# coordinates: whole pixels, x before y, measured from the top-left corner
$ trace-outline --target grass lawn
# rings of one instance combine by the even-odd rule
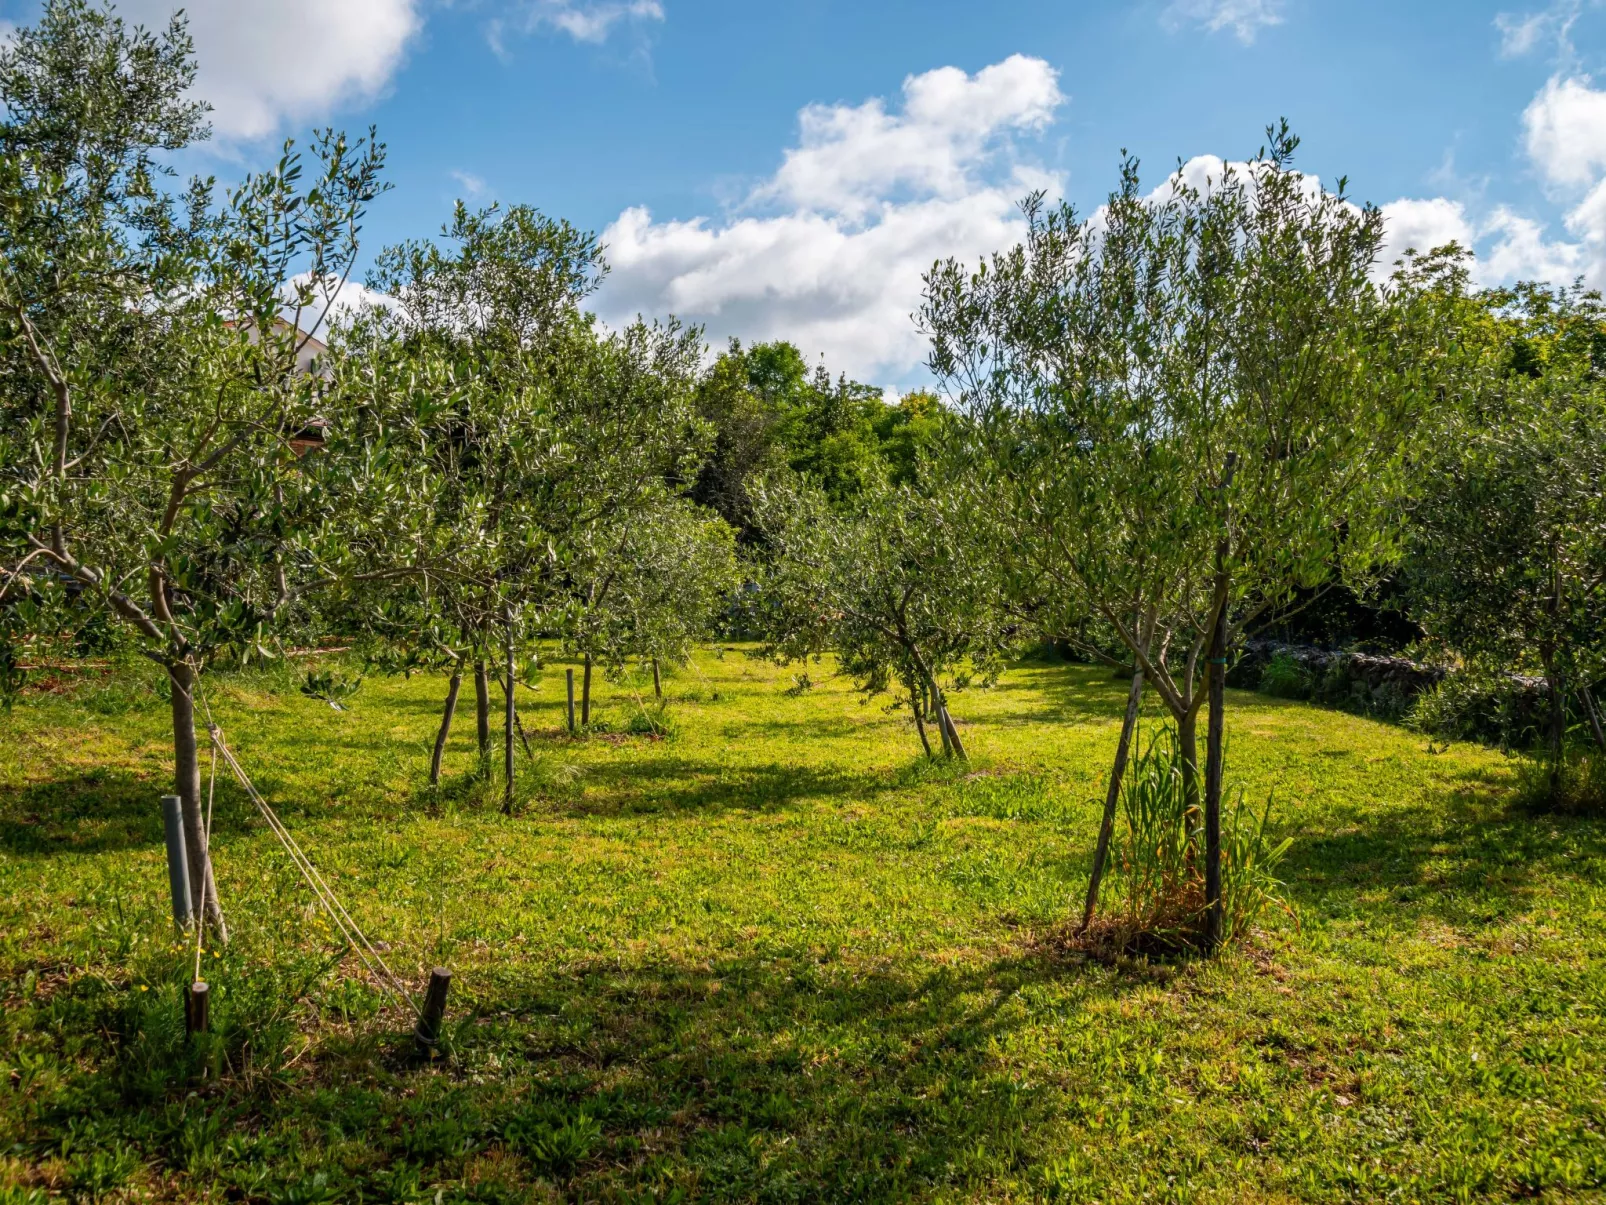
[[[25,698],[0,727],[0,1205],[52,1200],[453,1201],[900,1200],[1417,1201],[1606,1199],[1606,821],[1517,810],[1508,761],[1471,745],[1436,753],[1405,729],[1308,706],[1230,692],[1229,778],[1260,799],[1275,788],[1274,827],[1295,840],[1283,868],[1295,914],[1269,916],[1252,943],[1211,963],[1102,965],[1068,953],[1056,936],[1082,891],[1125,686],[1088,667],[1028,664],[953,701],[974,761],[967,767],[921,765],[909,720],[815,666],[813,690],[738,651],[706,652],[665,682],[674,729],[668,740],[627,732],[640,685],[602,683],[599,733],[573,740],[560,732],[561,671],[524,705],[536,759],[519,754],[523,805],[516,817],[498,815],[495,786],[473,781],[472,714],[458,719],[440,792],[424,784],[442,680],[368,680],[344,713],[299,694],[288,675],[218,677],[209,698],[245,766],[399,971],[419,985],[435,963],[455,971],[446,1054],[430,1063],[412,1056],[409,1017],[383,1000],[341,950],[269,831],[232,783],[219,782],[214,850],[234,941],[206,958],[216,1035],[195,1047],[182,1040],[179,997],[189,969],[169,919],[158,801],[167,781],[166,705],[132,671]]]

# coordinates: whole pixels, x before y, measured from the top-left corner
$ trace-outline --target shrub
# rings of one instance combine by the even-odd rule
[[[1407,721],[1417,730],[1440,739],[1478,741],[1509,750],[1531,748],[1540,742],[1544,715],[1537,689],[1527,680],[1472,664],[1446,676],[1439,684],[1419,694]]]
[[[1264,670],[1257,688],[1259,692],[1273,697],[1304,700],[1312,697],[1316,684],[1314,675],[1292,655],[1286,652],[1277,652]]]
[[[669,709],[666,700],[653,707],[640,707],[630,718],[626,724],[625,731],[634,735],[645,735],[668,739],[678,733],[678,720]]]

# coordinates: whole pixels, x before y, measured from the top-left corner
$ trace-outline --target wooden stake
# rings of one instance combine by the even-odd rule
[[[188,987],[185,999],[185,1016],[186,1034],[191,1035],[208,1032],[209,1027],[209,984],[197,980]]]
[[[445,968],[437,967],[432,970],[421,1015],[415,1031],[415,1038],[421,1053],[431,1054],[438,1044],[452,972]]]
[[[576,727],[575,706],[575,677],[573,668],[569,666],[566,670],[566,692],[567,698],[566,711],[568,732],[573,733]]]
[[[662,701],[663,695],[660,668],[659,662],[657,658],[653,658],[651,662],[652,677],[655,697]]]

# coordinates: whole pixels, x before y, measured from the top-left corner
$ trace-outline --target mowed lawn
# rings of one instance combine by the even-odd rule
[[[1345,714],[1229,691],[1229,774],[1294,842],[1283,869],[1294,911],[1267,916],[1253,942],[1211,963],[1102,965],[1068,951],[1062,939],[1083,887],[1125,687],[1102,669],[1029,663],[952,701],[973,757],[969,766],[923,765],[908,717],[811,664],[812,689],[739,650],[706,651],[666,681],[670,735],[642,734],[644,683],[599,683],[598,732],[572,740],[560,731],[561,666],[521,704],[535,758],[519,753],[519,814],[499,815],[499,785],[474,783],[473,711],[459,715],[439,792],[424,782],[443,679],[368,679],[343,713],[299,693],[290,674],[216,677],[208,697],[241,761],[398,971],[418,987],[437,963],[455,972],[445,1053],[432,1062],[413,1056],[409,1017],[380,997],[341,948],[266,826],[232,782],[219,781],[214,851],[233,942],[204,958],[218,1036],[196,1049],[182,1040],[178,992],[190,973],[170,920],[157,798],[167,787],[166,707],[135,669],[26,697],[0,724],[0,1187],[0,1203],[69,1199],[316,1201],[732,1200],[1417,1201],[1606,1199],[1606,821],[1520,810],[1505,757]]]

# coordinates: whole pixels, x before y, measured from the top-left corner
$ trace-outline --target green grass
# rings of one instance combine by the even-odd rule
[[[207,962],[217,1035],[188,1047],[180,1034],[179,990],[188,972],[169,921],[157,799],[167,779],[165,704],[128,674],[27,697],[0,727],[0,1203],[73,1199],[313,1201],[733,1200],[1601,1200],[1605,1194],[1606,823],[1515,808],[1509,762],[1467,744],[1439,753],[1402,728],[1249,693],[1230,692],[1230,780],[1277,799],[1272,828],[1295,839],[1282,871],[1296,916],[1275,915],[1249,945],[1210,963],[1101,965],[1070,954],[1058,938],[1081,893],[1125,686],[1085,667],[1026,665],[953,701],[975,760],[969,768],[921,765],[909,722],[817,667],[812,690],[787,694],[793,675],[729,651],[668,679],[669,739],[629,733],[639,687],[602,684],[598,731],[574,740],[560,732],[561,670],[524,703],[537,763],[520,756],[521,812],[499,816],[496,785],[474,781],[471,714],[455,728],[442,789],[424,783],[442,681],[369,679],[343,713],[299,694],[288,674],[216,678],[209,696],[243,763],[405,978],[421,985],[431,964],[455,971],[446,1053],[431,1064],[411,1055],[408,1018],[384,1001],[340,949],[267,829],[232,783],[220,783],[214,852],[235,940]]]

